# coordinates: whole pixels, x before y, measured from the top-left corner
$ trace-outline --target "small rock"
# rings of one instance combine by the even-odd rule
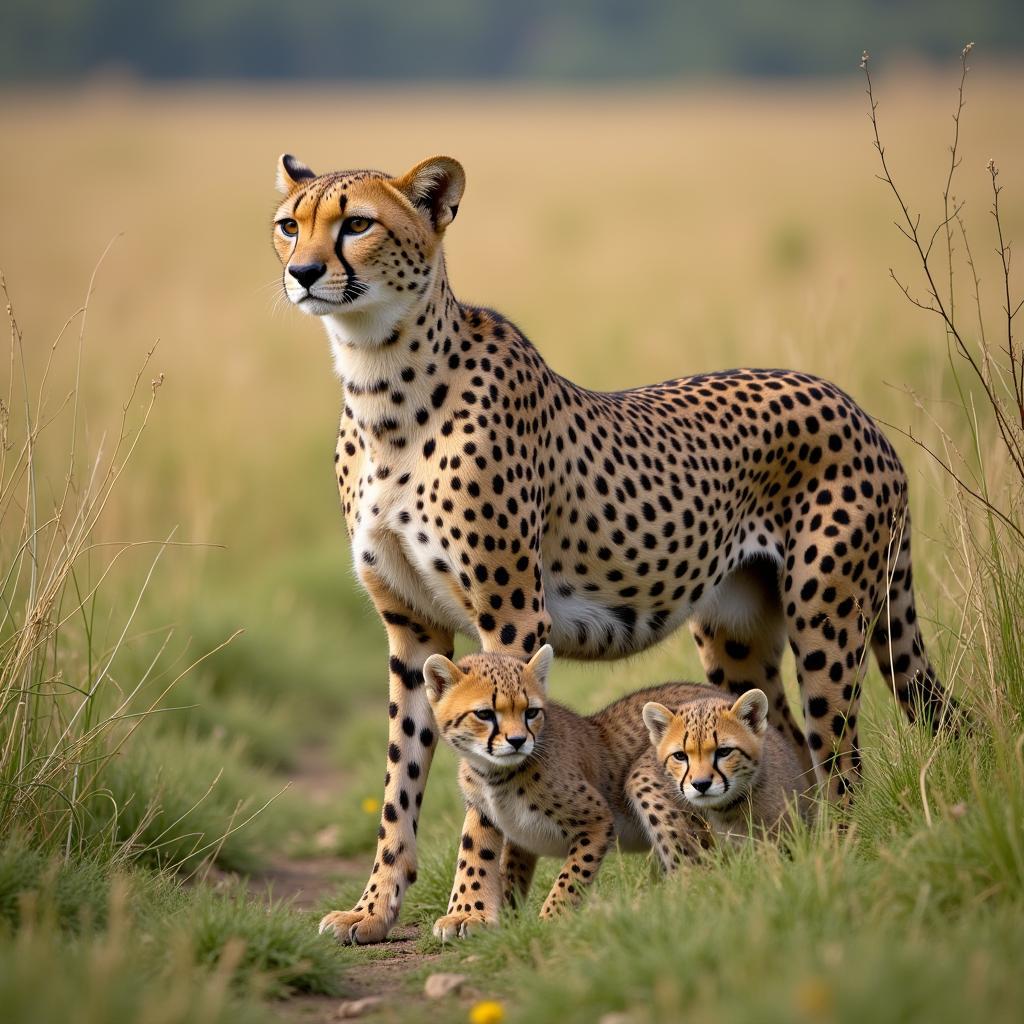
[[[315,845],[318,850],[332,850],[336,848],[340,839],[340,827],[336,825],[329,825],[316,833],[314,840]]]
[[[427,998],[434,999],[439,999],[456,992],[460,989],[467,979],[465,975],[453,973],[436,973],[429,976],[425,983],[424,991]]]
[[[600,1018],[598,1024],[632,1024],[633,1019],[629,1014],[622,1012],[612,1012],[604,1015]]]
[[[357,1018],[377,1007],[384,999],[380,996],[370,996],[359,999],[343,1001],[336,1007],[334,1018],[340,1020]]]

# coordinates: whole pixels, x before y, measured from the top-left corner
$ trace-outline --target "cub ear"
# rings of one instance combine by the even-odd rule
[[[644,723],[648,730],[652,745],[657,747],[661,741],[669,724],[673,717],[673,713],[665,706],[656,702],[647,702],[642,709],[642,716]]]
[[[554,652],[551,645],[545,643],[537,652],[528,663],[528,667],[543,692],[547,693],[547,682],[550,669],[554,659]]]
[[[736,700],[731,709],[731,713],[742,722],[756,735],[762,735],[767,728],[768,700],[764,692],[759,689],[752,689],[747,691]]]
[[[276,183],[277,190],[287,196],[304,181],[316,177],[315,173],[307,166],[290,154],[285,153],[280,156],[277,164]]]
[[[443,156],[436,156],[423,161],[401,177],[394,180],[393,184],[410,199],[412,203],[428,215],[435,230],[440,234],[453,221],[458,211],[465,185],[465,174],[461,165],[454,159]]]
[[[437,703],[447,688],[456,685],[462,676],[461,672],[451,660],[440,654],[434,654],[427,658],[423,668],[424,684],[427,696],[431,704]]]

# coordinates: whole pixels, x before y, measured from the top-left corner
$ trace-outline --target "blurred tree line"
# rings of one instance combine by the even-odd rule
[[[949,58],[970,38],[988,55],[1021,53],[1024,48],[1024,0],[389,0],[38,0],[0,0],[0,77],[9,81],[72,78],[111,71],[153,78],[248,78],[421,79],[646,80],[704,73],[775,75],[850,72],[865,46],[877,56],[896,53]]]

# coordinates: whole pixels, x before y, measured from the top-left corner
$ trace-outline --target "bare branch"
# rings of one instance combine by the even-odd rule
[[[894,430],[906,437],[935,461],[951,478],[958,488],[976,500],[980,505],[997,518],[1024,542],[1024,531],[1017,525],[989,499],[968,485],[952,466],[919,438],[915,436],[912,429],[906,430],[896,425],[879,419],[878,422],[887,428]]]
[[[1004,241],[999,214],[999,192],[994,164],[990,161],[994,199],[992,212],[997,224],[1006,298],[1007,332],[1007,354],[1010,358],[1014,407],[1012,419],[995,388],[991,357],[984,336],[978,276],[968,248],[968,261],[972,271],[982,339],[980,364],[965,340],[955,319],[955,301],[953,283],[953,256],[952,221],[958,221],[967,248],[966,232],[961,217],[963,203],[957,203],[951,192],[954,174],[961,161],[959,154],[960,119],[965,104],[964,89],[968,69],[967,58],[973,48],[973,43],[968,43],[961,52],[961,73],[954,116],[954,136],[950,151],[950,162],[943,194],[944,218],[934,230],[927,245],[923,244],[920,232],[921,216],[912,214],[890,171],[881,139],[877,115],[878,106],[868,65],[871,57],[865,52],[859,65],[865,76],[874,147],[879,154],[882,170],[880,177],[891,189],[902,215],[895,225],[915,249],[926,283],[927,296],[923,301],[912,295],[909,286],[900,281],[890,267],[890,275],[910,303],[941,318],[949,339],[981,385],[993,414],[1003,443],[1020,477],[1024,481],[1024,361],[1019,363],[1012,327],[1013,316],[1021,306],[1013,309],[1010,297],[1009,272],[1011,254],[1009,244]],[[946,236],[949,297],[944,300],[937,286],[930,260],[936,238],[943,230]]]
[[[1003,187],[997,184],[998,168],[991,158],[988,163],[993,193],[992,215],[995,221],[999,246],[999,255],[1003,273],[1007,337],[1006,350],[1009,359],[1019,424],[1024,430],[1024,358],[1019,368],[1013,333],[1013,318],[1020,304],[1011,312],[1012,302],[1010,288],[1010,243],[1005,241],[1000,214],[999,199]]]

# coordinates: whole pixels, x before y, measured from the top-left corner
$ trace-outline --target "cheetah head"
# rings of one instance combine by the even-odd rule
[[[441,736],[462,756],[483,769],[516,766],[532,754],[544,726],[547,679],[553,657],[552,647],[544,645],[527,664],[510,655],[485,654],[468,656],[456,664],[438,653],[429,657],[424,666],[425,687]]]
[[[278,160],[277,187],[284,197],[273,218],[274,247],[283,265],[283,287],[288,300],[305,313],[334,321],[348,342],[371,344],[384,342],[430,289],[441,260],[442,235],[457,213],[466,180],[461,164],[443,155],[423,161],[402,176],[393,177],[378,171],[348,171],[318,175],[287,153]]]
[[[698,810],[722,810],[734,805],[748,794],[756,778],[763,752],[763,740],[767,725],[768,702],[764,692],[751,688],[730,705],[717,697],[685,703],[676,713],[653,701],[644,705],[642,716],[658,758],[668,776],[676,783],[683,798]]]

